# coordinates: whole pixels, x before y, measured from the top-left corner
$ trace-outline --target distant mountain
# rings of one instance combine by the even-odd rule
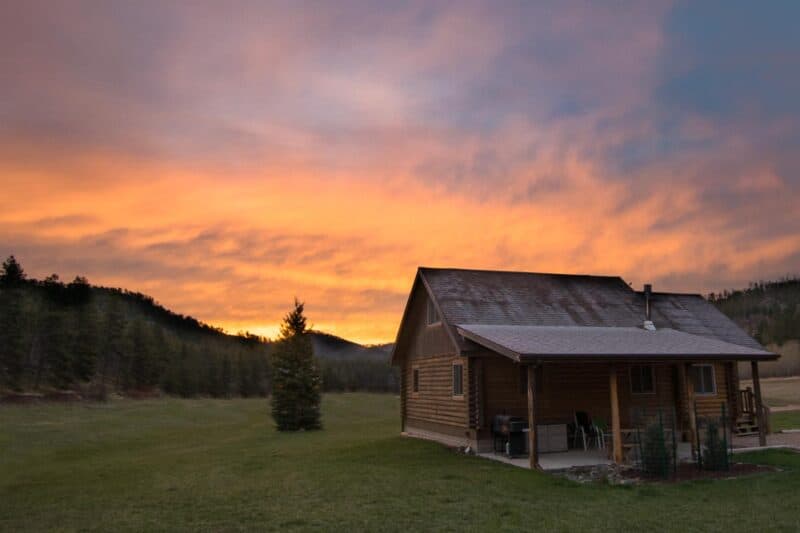
[[[54,274],[43,280],[28,279],[14,257],[9,257],[0,270],[0,397],[7,391],[80,389],[83,394],[105,396],[107,390],[135,394],[161,391],[182,396],[259,396],[269,394],[271,387],[270,353],[273,343],[268,339],[244,332],[232,335],[189,316],[176,313],[159,304],[150,296],[123,289],[92,286],[81,276],[66,284]],[[323,373],[323,386],[326,391],[370,390],[375,391],[396,391],[398,382],[396,371],[387,361],[392,345],[364,346],[327,333],[313,331],[310,336]]]
[[[322,359],[341,360],[368,359],[387,362],[393,346],[393,344],[368,345],[362,345],[345,339],[332,334],[318,331],[311,331],[311,336],[314,352],[317,357]]]

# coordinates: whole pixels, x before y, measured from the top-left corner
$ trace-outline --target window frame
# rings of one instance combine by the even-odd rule
[[[636,364],[629,367],[629,382],[631,395],[640,396],[653,395],[657,394],[657,389],[655,365],[651,364]],[[650,372],[652,386],[652,390],[648,391],[635,391],[634,388],[633,372],[634,368],[649,368]]]
[[[432,298],[429,297],[427,300],[426,309],[426,326],[437,326],[441,324],[441,317],[438,310],[435,305]]]
[[[716,380],[716,374],[715,365],[711,363],[702,363],[698,364],[692,364],[690,368],[690,375],[689,377],[692,381],[693,392],[695,396],[701,396],[706,397],[717,396],[718,390]],[[694,375],[695,369],[699,370],[705,367],[712,369],[710,373],[711,379],[711,392],[701,392],[696,389],[695,384]],[[702,373],[701,375],[701,382],[702,380]]]
[[[452,398],[456,398],[460,399],[464,397],[464,363],[461,361],[452,361],[451,380],[451,394]],[[456,367],[460,367],[460,371],[458,374],[460,377],[459,383],[460,387],[460,392],[456,393]]]
[[[411,395],[418,395],[420,391],[420,381],[421,383],[420,368],[417,366],[412,366],[411,372],[412,374],[412,380]]]

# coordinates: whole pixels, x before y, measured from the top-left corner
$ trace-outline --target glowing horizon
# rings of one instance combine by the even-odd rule
[[[157,9],[133,2],[59,4],[28,2],[0,7],[0,188],[0,255],[15,254],[32,277],[86,275],[93,284],[122,287],[149,294],[166,307],[230,331],[273,332],[295,297],[306,302],[310,322],[320,329],[363,343],[392,342],[418,265],[620,275],[637,288],[649,281],[655,289],[707,293],[800,271],[800,100],[800,38],[792,25],[800,8],[791,2],[769,10],[738,3],[697,6],[683,4],[598,6],[583,3],[514,7],[483,3],[330,3],[305,11],[297,5],[164,3]]]

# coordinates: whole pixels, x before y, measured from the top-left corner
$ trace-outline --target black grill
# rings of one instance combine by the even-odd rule
[[[492,430],[494,441],[494,451],[504,453],[512,457],[526,455],[525,445],[526,441],[524,430],[528,428],[528,424],[523,418],[506,415],[496,415],[493,419]]]

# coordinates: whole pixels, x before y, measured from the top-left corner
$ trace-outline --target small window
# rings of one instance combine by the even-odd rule
[[[417,393],[419,392],[419,383],[420,379],[419,370],[418,368],[414,368],[412,371],[412,392]]]
[[[651,365],[635,365],[630,368],[631,393],[635,394],[651,394],[655,393],[654,367]]]
[[[712,395],[716,394],[716,388],[714,370],[713,365],[707,364],[702,365],[693,365],[691,368],[691,377],[693,384],[695,394],[702,395]]]
[[[434,325],[440,323],[440,318],[435,306],[432,300],[428,298],[427,305],[427,325]]]
[[[453,396],[463,396],[463,364],[459,363],[454,363],[452,367],[452,392]]]

